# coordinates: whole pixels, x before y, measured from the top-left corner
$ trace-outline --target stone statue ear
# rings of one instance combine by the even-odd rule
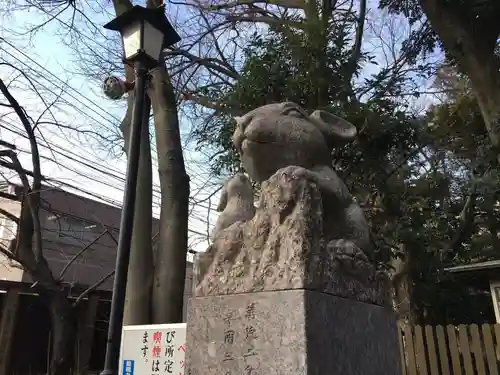
[[[227,183],[225,183],[222,188],[219,204],[216,210],[218,212],[223,212],[226,207],[228,199],[227,187]]]
[[[322,133],[329,147],[333,148],[335,147],[342,146],[355,139],[357,132],[357,130],[355,126],[349,122],[326,111],[322,110],[315,110],[309,117]]]

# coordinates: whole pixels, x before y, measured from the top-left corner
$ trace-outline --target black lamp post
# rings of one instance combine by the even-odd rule
[[[142,121],[145,98],[145,87],[149,68],[157,67],[160,62],[161,53],[164,48],[178,42],[180,38],[166,18],[164,7],[150,9],[139,6],[135,6],[105,25],[104,28],[120,32],[123,40],[124,56],[125,63],[134,64],[136,77],[135,82],[135,99],[130,134],[126,178],[121,218],[110,315],[104,369],[100,375],[117,375],[119,363],[125,296],[130,255],[135,206],[138,169],[140,150]]]

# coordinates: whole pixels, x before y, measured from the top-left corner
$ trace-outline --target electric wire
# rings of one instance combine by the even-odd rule
[[[48,180],[50,180],[72,189],[101,200],[116,207],[120,207],[121,203],[99,194],[84,189],[80,186],[77,186],[64,181],[49,178]],[[116,188],[116,186],[101,179],[95,178],[81,172],[68,167],[68,166],[44,155],[40,155],[41,158],[54,163],[67,170],[74,172],[82,177],[113,188]],[[8,127],[4,124],[14,125],[0,118],[0,127],[9,130],[22,137],[27,138],[26,134]],[[124,182],[124,173],[121,177],[106,170],[97,168],[93,165],[91,169],[96,169],[102,174],[108,177],[111,175],[120,181]],[[190,218],[195,219],[205,225],[207,224],[207,219],[203,217],[199,214],[191,210]],[[68,157],[65,154],[53,149],[61,146],[56,145],[52,145],[53,147],[52,151],[59,154],[64,157]],[[70,158],[78,163],[83,163],[87,168],[90,164],[76,158]],[[18,147],[18,151],[29,154],[31,153],[22,147]],[[207,210],[212,211],[211,207],[198,203],[198,205]],[[198,231],[190,230],[193,233],[204,236],[207,235]],[[73,153],[77,157],[86,159],[80,155],[76,155]],[[122,172],[116,171],[118,173],[122,174]]]
[[[51,151],[56,154],[80,164],[105,176],[113,178],[117,180],[121,183],[125,183],[125,176],[124,172],[112,169],[87,158],[81,155],[75,153],[56,144],[50,143]],[[19,130],[13,129],[16,125],[0,118],[0,127],[21,137],[28,139],[27,135]],[[86,175],[82,175],[80,171],[75,170],[60,162],[44,155],[41,155],[40,157],[74,173],[81,175],[83,177],[89,177]],[[161,197],[161,191],[157,184],[153,186],[153,197],[159,200]],[[116,184],[105,182],[95,178],[90,178],[96,182],[101,183],[111,188],[119,190]],[[202,203],[195,203],[203,209],[214,211],[214,209]],[[18,147],[18,150],[24,153],[31,154],[28,150]],[[41,147],[45,147],[42,143]]]
[[[11,43],[0,37],[0,40],[4,42],[25,58],[40,68],[49,76],[63,84],[63,86],[58,85],[48,79],[44,74],[39,71],[34,71],[40,76],[44,78],[47,82],[75,100],[82,105],[81,97],[96,108],[92,108],[88,104],[84,104],[85,111],[83,111],[74,104],[64,99],[64,103],[69,107],[86,117],[91,119],[101,126],[102,128],[113,132],[114,130],[104,124],[99,120],[89,114],[87,110],[91,111],[108,123],[115,126],[120,122],[119,118],[100,106],[93,100],[89,98],[44,67],[21,50]],[[124,173],[98,164],[96,162],[63,148],[63,147],[45,140],[47,144],[44,146],[61,156],[73,161],[104,175],[108,178],[112,177],[120,182],[124,182]],[[122,204],[107,197],[81,188],[81,186],[76,186],[63,181],[50,178],[48,180],[55,182],[87,195],[92,196],[118,207]],[[19,62],[20,62],[28,68],[34,70],[33,67],[20,60],[19,58],[0,46],[0,49]],[[54,95],[58,95],[54,91],[35,78],[29,77],[39,85]],[[67,165],[64,165],[53,158],[43,156],[43,158],[63,168],[68,169]],[[99,183],[116,188],[115,184],[109,184],[100,179],[90,177],[90,179]],[[209,211],[213,211],[212,207],[197,202],[197,205]],[[70,168],[69,170],[86,178],[89,178],[88,174],[83,174]],[[11,128],[8,130],[20,136],[27,136]],[[68,89],[76,93],[78,97],[67,93]],[[95,42],[93,39],[80,32],[77,33]],[[5,124],[11,125],[15,125],[2,120],[4,125],[1,127],[5,128]],[[155,185],[154,192],[158,194],[160,190]],[[206,234],[190,230],[204,237]],[[102,114],[108,114],[112,119],[108,118]],[[198,214],[191,212],[192,216],[199,216]],[[28,151],[23,149],[22,152],[27,153]],[[206,219],[200,219],[206,223]],[[60,151],[54,150],[58,147]],[[185,168],[190,169],[188,165]]]
[[[55,78],[59,80],[66,86],[62,87],[54,84],[54,86],[62,91],[67,88],[68,88],[76,92],[80,92],[71,86],[63,81],[58,77],[39,64],[21,51],[14,46],[13,47],[18,51],[39,66],[46,72],[50,74]],[[71,108],[76,110],[82,115],[87,117],[94,121],[108,131],[112,133],[116,133],[114,129],[109,128],[87,113],[78,108],[73,104],[64,99],[64,103]],[[30,77],[30,79],[40,85],[46,90],[54,95],[58,95],[54,91],[45,85],[40,83],[40,81],[34,78]],[[86,109],[90,109],[92,112],[97,114],[112,124],[116,124],[114,122],[102,116],[99,112],[94,109],[91,109],[88,105],[84,105]],[[80,95],[84,98],[91,103],[95,105],[100,109],[102,108],[96,104],[96,103],[84,95]],[[4,49],[0,47],[0,50],[4,50],[12,57],[16,59],[14,55]],[[189,165],[186,165],[186,169],[190,172],[194,172]],[[30,69],[34,69],[18,59],[17,61],[22,63]],[[106,112],[112,116],[114,120],[119,121],[119,119],[113,115],[108,112]],[[153,162],[157,164],[157,159],[152,156]],[[75,96],[71,95],[72,99],[79,100]],[[37,74],[43,76],[40,72],[36,71]],[[45,77],[44,79],[48,81]]]

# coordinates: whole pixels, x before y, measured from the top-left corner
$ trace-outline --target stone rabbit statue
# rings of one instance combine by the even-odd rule
[[[329,165],[331,152],[333,148],[341,146],[355,138],[356,134],[356,128],[348,122],[326,111],[314,111],[310,116],[297,104],[290,102],[265,105],[257,108],[240,117],[235,117],[237,125],[233,135],[233,143],[239,153],[245,170],[254,181],[265,181],[278,170],[293,165],[309,168],[319,165]]]
[[[381,305],[389,301],[386,277],[378,271],[373,261],[374,250],[370,238],[369,228],[362,210],[332,166],[330,157],[332,149],[352,140],[356,134],[356,128],[350,123],[324,111],[314,111],[310,116],[297,104],[286,102],[259,107],[238,118],[232,141],[240,154],[243,166],[251,179],[262,182],[258,207],[252,205],[250,184],[244,185],[238,177],[227,182],[221,201],[222,213],[213,235],[216,240],[205,253],[198,254],[195,263],[194,296],[202,296],[296,289],[314,290],[333,295]],[[248,197],[246,209],[241,209],[244,196]],[[240,196],[232,201],[236,190]],[[243,189],[248,195],[242,194]]]
[[[316,110],[310,116],[297,104],[290,102],[285,102],[261,106],[236,119],[237,125],[233,135],[233,142],[240,155],[244,168],[251,178],[257,181],[267,180],[278,171],[293,178],[304,178],[316,182],[326,197],[330,207],[326,207],[334,238],[343,239],[353,243],[364,251],[371,247],[369,236],[369,228],[363,213],[343,182],[331,166],[331,152],[333,148],[341,146],[355,138],[357,132],[354,125],[326,111]]]
[[[238,173],[226,181],[222,189],[219,205],[216,210],[221,213],[211,234],[211,240],[214,241],[222,231],[238,221],[247,221],[253,218],[255,212],[253,188],[251,183],[248,177],[242,173]]]

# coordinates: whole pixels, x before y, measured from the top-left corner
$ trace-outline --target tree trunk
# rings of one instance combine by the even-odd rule
[[[124,312],[124,325],[130,325],[149,324],[151,320],[151,295],[153,280],[154,263],[152,248],[152,165],[149,138],[149,117],[151,106],[150,100],[146,96],[141,139],[141,146],[135,210],[135,215],[131,248]]]
[[[143,120],[143,130],[141,144],[135,212],[130,261],[129,266],[124,314],[124,325],[150,324],[151,296],[154,264],[152,244],[152,167],[148,128],[149,124],[150,102],[146,100],[146,108]],[[120,126],[125,142],[125,150],[128,149],[131,121],[134,102],[134,92],[130,91],[128,96],[127,107],[127,112]],[[132,7],[130,0],[113,0],[116,16],[120,15]],[[134,68],[125,64],[125,77],[128,82],[133,82],[135,78]]]
[[[498,35],[485,35],[475,32],[474,28],[465,24],[454,9],[442,2],[435,0],[420,0],[421,5],[433,28],[440,38],[448,52],[456,59],[459,69],[468,76],[482,114],[488,134],[497,155],[497,159],[500,163],[500,62],[494,53]]]
[[[51,293],[48,297],[48,301],[51,318],[52,329],[51,332],[51,348],[50,375],[70,375],[73,356],[73,352],[76,335],[76,325],[75,312],[69,300],[63,295],[55,294]]]
[[[68,375],[71,369],[74,345],[76,337],[76,321],[73,307],[60,286],[55,280],[41,249],[41,234],[38,215],[40,202],[40,191],[39,182],[35,181],[33,185],[38,187],[32,189],[29,197],[24,197],[21,206],[20,221],[16,238],[9,246],[10,251],[17,255],[17,259],[30,274],[32,278],[38,282],[43,290],[43,296],[47,301],[51,318],[51,340],[50,375]],[[37,260],[36,254],[40,254]]]
[[[161,193],[162,198],[160,220],[160,244],[156,258],[153,292],[152,323],[169,323],[182,322],[184,288],[186,269],[189,197],[189,178],[185,170],[180,134],[178,114],[174,91],[167,72],[163,66],[152,71],[151,85],[149,92],[153,107],[156,136]]]
[[[405,252],[404,260],[400,257],[392,259],[392,266],[394,269],[392,279],[394,298],[394,310],[396,311],[398,322],[404,325],[410,325],[415,322],[412,313],[412,307],[411,303],[412,297],[412,284],[410,260],[409,254]],[[401,245],[400,248],[404,249],[405,245]]]

